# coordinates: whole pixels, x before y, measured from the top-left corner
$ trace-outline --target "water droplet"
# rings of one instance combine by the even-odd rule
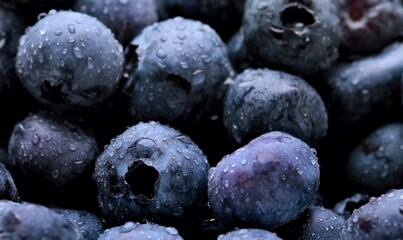
[[[69,148],[71,151],[75,151],[76,150],[76,146],[73,144],[69,144]]]
[[[4,47],[6,42],[6,38],[4,37],[3,36],[0,40],[0,49]]]
[[[177,38],[180,40],[185,40],[186,39],[186,35],[185,35],[181,33],[177,35]]]
[[[37,145],[40,140],[39,136],[36,134],[34,134],[32,141],[33,144],[36,145]]]
[[[74,25],[73,24],[69,24],[68,26],[68,30],[71,34],[75,34],[76,30]]]
[[[242,165],[244,165],[248,162],[247,161],[246,159],[242,159],[241,162]]]
[[[203,84],[205,80],[206,76],[204,71],[200,69],[193,72],[192,76],[192,80],[191,81],[193,85],[197,86]]]
[[[119,0],[119,4],[120,3],[124,5],[125,5],[130,1],[128,0]]]
[[[156,53],[157,57],[160,57],[158,58],[163,59],[167,57],[167,55],[165,51],[161,48],[159,48]]]
[[[76,40],[72,37],[70,35],[67,39],[67,42],[70,43],[74,43],[75,41]]]
[[[208,63],[212,60],[211,59],[208,55],[202,54],[204,55],[201,55],[202,60],[206,63]]]
[[[137,227],[136,223],[130,221],[126,223],[120,228],[120,232],[125,233],[129,232],[133,230]]]
[[[80,48],[76,47],[75,46],[73,50],[74,52],[74,56],[78,58],[84,58],[84,55]]]
[[[62,50],[62,54],[65,55],[66,54],[68,50],[66,48]]]
[[[52,33],[54,33],[54,35],[59,36],[63,34],[64,33],[60,30],[56,30]]]
[[[229,181],[227,180],[224,181],[224,185],[227,189],[229,186]]]
[[[55,169],[57,170],[52,171],[51,173],[54,178],[58,178],[60,172],[58,171],[60,170]]]
[[[46,33],[46,30],[45,29],[41,29],[40,32],[40,33],[43,37]]]
[[[188,68],[188,64],[186,62],[182,61],[181,60],[180,65],[183,69],[187,69]]]
[[[165,228],[166,232],[167,232],[172,235],[178,235],[178,232],[175,228],[171,227],[167,227]]]
[[[87,60],[87,65],[89,69],[93,69],[94,67],[94,63],[92,58],[90,57],[88,57]]]

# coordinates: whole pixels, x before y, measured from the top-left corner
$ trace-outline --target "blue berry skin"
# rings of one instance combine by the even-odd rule
[[[167,240],[184,240],[179,234],[176,228],[172,227],[169,227],[153,223],[141,223],[129,221],[121,225],[112,227],[105,230],[100,236],[97,240],[123,240],[127,239],[134,240],[144,240],[142,239],[158,240],[162,239]]]
[[[0,238],[3,239],[48,239],[71,240],[84,240],[78,228],[72,223],[51,209],[43,205],[27,202],[15,202],[8,200],[0,200]]]
[[[373,240],[402,239],[403,237],[403,229],[401,226],[403,219],[402,209],[403,201],[403,189],[392,189],[387,192],[379,196],[371,198],[370,201],[354,211],[344,224],[341,236],[343,240]]]
[[[37,101],[53,109],[64,110],[72,110],[97,107],[101,103],[105,102],[116,90],[123,73],[123,50],[122,46],[107,27],[97,19],[86,14],[72,11],[52,11],[46,16],[37,21],[20,39],[16,60],[17,73],[22,84]]]
[[[350,61],[340,61],[332,68],[324,72],[324,77],[321,79],[324,86],[323,98],[328,107],[329,114],[340,120],[348,122],[356,122],[377,111],[391,107],[396,103],[400,103],[400,87],[403,68],[401,63],[403,60],[403,44],[399,43],[395,43],[372,55],[365,55],[354,60]]]
[[[209,166],[207,159],[201,150],[189,137],[170,127],[154,121],[141,122],[129,128],[114,138],[97,159],[93,177],[96,182],[98,191],[98,200],[103,213],[108,221],[115,224],[122,224],[127,221],[143,221],[144,219],[158,223],[167,223],[171,224],[181,221],[186,218],[193,208],[198,206],[207,188],[207,181]]]
[[[353,149],[347,160],[345,167],[346,175],[350,182],[356,189],[356,191],[373,195],[374,194],[378,195],[384,193],[390,189],[397,188],[403,184],[403,123],[389,123],[381,126],[372,132]]]
[[[298,217],[317,197],[320,178],[319,164],[314,150],[304,142],[287,133],[278,131],[272,131],[258,137],[229,155],[224,156],[220,162],[209,171],[208,188],[208,202],[216,218],[228,227],[243,227],[262,228],[270,230],[285,224]]]
[[[95,213],[84,210],[80,210],[65,208],[56,207],[52,207],[51,209],[64,217],[69,221],[73,223],[79,230],[81,234],[85,240],[97,240],[101,234],[105,231],[105,227],[103,222]]]
[[[298,221],[303,222],[295,231],[296,235],[295,239],[302,240],[342,240],[341,233],[345,220],[344,218],[338,215],[330,209],[326,208],[322,206],[314,206],[312,205],[307,208]]]
[[[18,190],[14,181],[13,177],[10,172],[3,163],[3,161],[0,156],[1,161],[0,162],[0,199],[5,199],[17,202],[20,201],[20,198]]]
[[[312,75],[330,67],[336,61],[339,56],[339,47],[341,42],[342,36],[340,21],[338,14],[338,4],[333,0],[301,1],[293,0],[289,1],[283,0],[252,0],[246,1],[242,25],[244,36],[245,45],[248,51],[262,66],[272,68],[278,68],[299,75]]]
[[[270,131],[281,131],[286,132],[302,140],[310,145],[315,145],[326,135],[328,127],[328,117],[324,102],[316,90],[303,79],[295,75],[280,71],[264,68],[260,69],[248,69],[237,75],[233,83],[229,86],[227,94],[224,100],[223,121],[229,135],[240,144],[244,144],[256,137]]]
[[[95,17],[109,27],[114,34],[117,40],[125,47],[136,35],[140,33],[143,28],[150,25],[158,20],[157,6],[154,0],[122,0],[118,1],[100,0],[76,0],[72,9],[75,11],[85,13]]]
[[[217,240],[282,240],[282,238],[278,237],[276,233],[267,230],[254,228],[239,228],[241,229],[236,229],[218,236]]]
[[[132,69],[125,91],[128,96],[128,107],[129,115],[139,121],[155,120],[168,124],[175,124],[202,120],[210,117],[215,114],[226,89],[225,80],[233,74],[233,70],[228,58],[226,45],[212,28],[199,21],[178,17],[159,22],[147,27],[132,41],[131,45],[136,47],[137,63]]]
[[[393,0],[389,1],[379,0],[363,0],[359,1],[353,0],[342,0],[339,14],[343,31],[343,35],[342,46],[344,51],[351,55],[354,54],[369,54],[380,50],[398,39],[401,34],[403,21],[403,6],[401,0]]]
[[[42,111],[35,113],[31,113],[23,119],[16,123],[8,144],[8,153],[9,157],[6,165],[10,166],[11,170],[21,174],[24,178],[24,182],[29,183],[32,179],[40,180],[53,187],[61,187],[75,184],[74,181],[88,175],[92,167],[99,152],[97,144],[91,133],[85,130],[75,121],[55,112],[50,112]],[[43,186],[37,186],[38,189]]]

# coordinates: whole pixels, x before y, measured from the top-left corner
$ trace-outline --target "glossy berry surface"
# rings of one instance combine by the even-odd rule
[[[54,112],[44,112],[31,113],[15,125],[14,129],[10,137],[8,148],[8,153],[9,157],[6,163],[9,166],[16,172],[20,173],[25,176],[25,181],[29,182],[29,179],[40,179],[50,185],[57,187],[70,185],[75,181],[88,173],[93,164],[98,153],[98,146],[96,141],[90,133],[85,130],[77,123]]]
[[[98,191],[98,200],[103,213],[108,221],[115,224],[122,224],[127,221],[141,221],[145,219],[159,223],[168,221],[171,225],[176,221],[181,221],[189,212],[193,208],[199,204],[207,187],[207,180],[209,165],[206,157],[199,147],[188,137],[177,130],[157,122],[141,122],[129,128],[115,138],[104,150],[97,159],[93,177],[96,182]]]
[[[316,197],[320,180],[320,174],[318,160],[314,152],[307,144],[287,133],[276,131],[272,131],[257,137],[244,146],[226,156],[214,167],[209,171],[208,192],[208,200],[216,218],[225,225],[233,227],[249,227],[273,229],[282,225],[298,217],[313,201]]]
[[[328,127],[328,117],[324,102],[316,90],[303,79],[295,75],[280,71],[265,68],[261,69],[248,69],[237,75],[234,81],[230,86],[224,99],[223,118],[224,124],[230,136],[240,144],[244,144],[260,135],[270,131],[283,131],[299,138],[309,144],[315,144],[326,135]]]
[[[262,229],[246,228],[242,228],[240,229],[236,229],[226,233],[218,236],[217,240],[247,240],[245,239],[254,240],[282,240],[282,238],[278,237],[275,233]]]
[[[381,0],[363,0],[359,1],[353,0],[342,0],[340,9],[339,14],[343,31],[343,35],[342,46],[347,49],[350,53],[359,53],[364,54],[373,53],[380,50],[396,40],[401,35],[403,20],[403,7],[400,0],[385,1]]]
[[[5,239],[49,239],[72,240],[79,240],[83,239],[77,227],[56,212],[45,206],[27,202],[17,202],[6,200],[0,200],[0,209],[2,210],[0,213],[0,238]]]
[[[269,0],[250,0],[245,2],[242,27],[246,49],[264,67],[285,69],[290,72],[300,75],[310,75],[330,67],[333,62],[335,62],[339,55],[338,51],[341,40],[341,36],[340,19],[338,15],[338,6],[335,1],[327,0],[301,1]]]
[[[99,240],[113,240],[128,239],[135,240],[150,239],[155,240],[159,239],[170,240],[184,240],[179,234],[177,230],[173,227],[167,227],[162,225],[150,223],[141,223],[129,221],[123,224],[107,229],[100,235]]]
[[[51,13],[39,20],[21,37],[16,58],[16,68],[20,81],[30,94],[39,102],[54,109],[67,110],[95,107],[104,101],[113,94],[117,87],[123,73],[123,49],[109,29],[97,19],[86,14],[72,11],[51,11]]]
[[[165,123],[172,124],[200,121],[216,114],[219,101],[225,90],[224,82],[232,73],[232,67],[228,59],[226,46],[214,29],[199,21],[178,17],[174,17],[157,23],[147,27],[131,42],[132,47],[136,47],[136,55],[137,59],[130,75],[126,90],[129,115],[135,119],[143,121],[152,120],[157,120]]]
[[[379,196],[371,198],[369,202],[356,209],[346,221],[343,227],[342,234],[342,239],[349,240],[392,239],[399,239],[403,237],[403,230],[399,227],[403,217],[401,206],[403,202],[403,189],[392,189],[389,191]]]

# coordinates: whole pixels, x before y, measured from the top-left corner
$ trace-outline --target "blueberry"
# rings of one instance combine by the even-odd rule
[[[86,14],[72,11],[52,11],[46,16],[37,21],[20,39],[16,60],[17,73],[23,85],[37,101],[54,109],[65,110],[89,108],[95,107],[109,98],[116,91],[123,72],[123,51],[122,46],[107,27],[97,19]]]
[[[241,227],[264,228],[270,230],[285,224],[298,217],[314,200],[318,192],[320,174],[318,160],[313,149],[301,140],[287,133],[278,131],[272,131],[259,136],[234,152],[223,157],[221,161],[209,171],[208,188],[208,202],[217,219],[229,227]]]
[[[328,121],[327,111],[321,97],[316,90],[301,78],[295,75],[280,71],[264,68],[262,69],[248,69],[237,75],[233,83],[229,87],[227,94],[224,101],[223,121],[229,135],[239,143],[244,144],[254,138],[269,131],[284,131],[304,141],[310,145],[316,144],[327,135]]]
[[[24,202],[19,203],[8,200],[0,200],[0,238],[5,239],[49,239],[72,240],[79,240],[83,239],[77,227],[62,216],[49,208],[39,204]]]
[[[164,123],[177,126],[188,121],[197,121],[208,118],[215,114],[225,89],[224,81],[234,72],[229,61],[225,44],[213,29],[207,25],[195,20],[177,17],[159,22],[145,28],[130,44],[136,48],[137,61],[130,74],[130,77],[125,90],[128,96],[128,107],[130,116],[139,121],[155,120]]]
[[[207,187],[207,180],[209,165],[206,157],[200,149],[189,137],[166,125],[151,120],[151,122],[141,122],[127,129],[122,133],[114,138],[97,159],[93,177],[97,184],[99,204],[105,217],[110,223],[121,224],[127,221],[140,221],[144,220],[171,224],[182,221],[186,218],[193,208],[199,204]]]
[[[101,234],[105,231],[105,227],[103,221],[95,213],[85,210],[80,210],[65,208],[56,207],[52,207],[51,209],[64,217],[69,221],[73,223],[80,230],[81,234],[85,240],[97,240]]]
[[[381,126],[372,132],[356,146],[348,158],[345,168],[350,183],[354,185],[357,191],[370,194],[381,194],[392,188],[397,188],[403,184],[403,123],[389,123]]]
[[[126,239],[137,240],[141,240],[145,239],[156,240],[162,239],[167,240],[184,240],[179,234],[176,228],[172,227],[169,227],[153,223],[141,223],[129,221],[121,225],[112,227],[105,230],[100,236],[97,240],[122,240]]]
[[[13,177],[10,172],[3,163],[3,160],[1,155],[0,160],[1,158],[0,165],[0,199],[5,199],[15,201],[15,202],[20,201],[20,198],[18,190],[14,181]],[[2,149],[0,154],[6,154]]]
[[[323,86],[323,98],[327,105],[329,113],[331,116],[344,121],[353,122],[360,120],[373,113],[386,108],[390,108],[393,104],[400,103],[400,86],[403,69],[401,64],[403,53],[403,44],[399,43],[395,43],[385,48],[380,52],[369,55],[365,55],[351,61],[340,61],[332,68],[324,72],[322,80]]]
[[[398,39],[401,34],[403,21],[403,6],[401,0],[382,1],[384,0],[363,0],[359,1],[353,0],[341,0],[341,8],[339,12],[343,34],[342,46],[349,55],[358,53],[363,54],[373,53],[382,49]]]
[[[343,227],[342,234],[342,239],[347,240],[358,240],[393,239],[401,239],[403,236],[403,229],[400,227],[403,220],[402,208],[403,202],[403,189],[392,189],[387,192],[379,196],[371,198],[369,202],[356,209],[346,221]]]
[[[341,237],[341,233],[345,220],[345,219],[334,212],[330,209],[326,208],[322,206],[314,206],[312,205],[307,208],[297,221],[303,223],[297,227],[295,231],[296,239],[301,240],[343,240]]]
[[[241,229],[236,229],[226,233],[218,236],[217,240],[247,240],[245,239],[252,240],[281,240],[283,239],[279,237],[273,232],[271,232],[267,230],[254,228],[239,228]]]
[[[75,121],[55,112],[50,112],[43,111],[30,114],[20,121],[16,123],[9,140],[8,151],[9,158],[7,164],[16,172],[21,173],[24,177],[24,182],[28,183],[34,179],[40,179],[50,186],[59,187],[71,185],[76,181],[89,173],[99,152],[97,144],[91,133],[84,129]],[[35,186],[39,188],[42,186]]]
[[[290,1],[278,0],[253,0],[246,1],[242,25],[244,36],[245,45],[248,51],[262,66],[272,68],[278,68],[299,75],[311,75],[328,68],[336,61],[339,56],[338,50],[342,39],[341,32],[340,19],[338,15],[338,6],[335,1],[328,0],[314,1],[300,1],[294,0]]]
[[[143,28],[157,21],[158,19],[157,6],[154,0],[123,0],[117,1],[101,0],[76,0],[72,9],[75,11],[85,13],[95,17],[109,27],[121,44],[125,46],[138,34],[140,33]]]

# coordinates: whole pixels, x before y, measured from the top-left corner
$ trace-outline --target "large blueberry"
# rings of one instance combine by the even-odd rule
[[[6,165],[10,167],[12,171],[21,174],[25,183],[29,183],[32,180],[40,180],[51,186],[58,187],[74,185],[78,179],[88,175],[91,170],[96,157],[99,152],[97,143],[91,133],[85,130],[75,121],[55,112],[50,112],[43,111],[35,113],[31,113],[23,119],[16,123],[8,144],[8,159]],[[41,189],[44,186],[34,186]]]
[[[293,0],[252,0],[246,1],[242,25],[244,36],[245,45],[249,53],[263,66],[272,68],[274,67],[301,75],[310,75],[328,68],[335,62],[339,55],[338,51],[341,40],[341,28],[336,1],[328,0],[305,1]]]
[[[372,132],[355,147],[349,156],[345,168],[347,177],[352,185],[355,186],[357,191],[372,194],[381,194],[393,188],[397,188],[403,184],[403,123],[389,123],[381,126]]]
[[[96,182],[98,191],[98,200],[103,213],[108,221],[117,224],[121,224],[127,221],[142,221],[146,220],[161,223],[182,221],[189,213],[192,208],[198,206],[207,188],[207,180],[209,165],[206,157],[200,149],[189,137],[166,125],[153,121],[149,122],[141,122],[129,128],[114,138],[97,159],[93,177]]]
[[[400,102],[401,92],[400,88],[403,70],[403,66],[401,63],[403,60],[403,43],[396,43],[385,47],[382,51],[367,55],[363,55],[350,61],[340,61],[333,67],[323,72],[323,77],[319,80],[323,85],[322,96],[328,107],[329,114],[338,119],[349,122],[355,122],[362,119],[370,114],[389,108],[395,104]]]
[[[326,136],[328,127],[328,117],[324,102],[316,90],[303,79],[295,75],[280,71],[264,68],[262,69],[248,69],[237,75],[233,83],[229,87],[224,103],[223,121],[229,135],[239,143],[244,144],[256,137],[269,131],[284,131],[304,141],[310,145],[317,144],[322,138]]]
[[[346,221],[342,228],[342,240],[372,240],[403,239],[403,229],[401,226],[403,219],[402,209],[403,203],[403,189],[393,189],[379,196],[371,198],[369,202],[356,209]]]
[[[226,45],[212,28],[199,21],[177,17],[159,22],[145,28],[131,43],[132,47],[136,47],[135,64],[131,70],[130,76],[125,91],[128,96],[128,109],[130,116],[140,121],[154,120],[169,124],[182,123],[208,118],[215,114],[225,89],[224,81],[231,75],[233,71],[227,55]]]
[[[117,88],[123,72],[123,51],[122,46],[107,27],[97,19],[86,14],[72,11],[51,11],[48,15],[37,21],[20,39],[16,60],[16,69],[21,82],[30,94],[39,102],[55,109],[65,110],[89,108],[95,107],[109,98]]]
[[[285,224],[298,217],[315,199],[318,193],[320,178],[319,164],[314,150],[304,142],[287,133],[278,131],[272,131],[258,137],[229,155],[224,156],[216,166],[211,168],[208,183],[208,202],[217,219],[227,226],[265,228],[270,230]]]

